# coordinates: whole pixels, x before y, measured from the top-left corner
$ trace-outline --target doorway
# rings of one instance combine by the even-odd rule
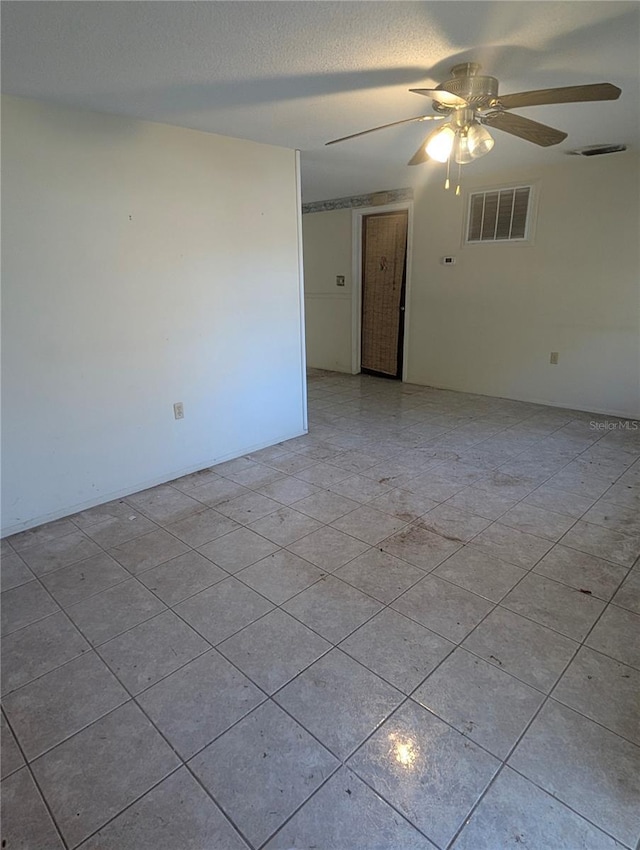
[[[409,288],[411,265],[411,202],[354,210],[353,218],[354,273],[353,322],[353,374],[361,372],[402,381],[406,363],[405,305],[409,302]]]
[[[361,305],[360,366],[362,372],[402,380],[403,362],[407,261],[408,209],[402,209],[362,215],[361,276]]]

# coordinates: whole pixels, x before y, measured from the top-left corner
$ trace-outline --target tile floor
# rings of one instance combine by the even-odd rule
[[[416,387],[369,377],[314,373],[309,380],[310,434],[2,541],[2,732],[3,848],[110,850],[287,850],[293,848],[328,850],[602,850],[637,847],[640,831],[640,431],[591,426],[618,419],[530,404]]]

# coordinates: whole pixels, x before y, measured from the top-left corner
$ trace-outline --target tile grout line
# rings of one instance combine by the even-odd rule
[[[507,766],[555,799],[559,799],[527,776],[511,766],[508,762],[511,757],[544,708],[552,697],[553,693],[582,647],[585,646],[585,642],[605,612],[607,607],[605,606],[589,629],[580,643],[567,662],[551,688],[546,694],[540,705],[522,731],[508,752],[498,773]],[[562,800],[558,800],[577,815],[595,826],[606,834],[610,835],[604,828],[594,823],[567,804]],[[464,821],[468,822],[488,791],[488,786],[482,794]],[[568,707],[584,718],[593,722],[615,735],[617,734],[602,724],[598,723],[580,712]],[[464,827],[461,827],[452,840],[447,850],[451,850],[453,844]]]

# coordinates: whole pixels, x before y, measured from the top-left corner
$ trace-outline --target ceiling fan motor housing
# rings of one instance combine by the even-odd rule
[[[437,89],[444,90],[464,98],[468,104],[476,108],[482,108],[489,107],[498,94],[498,81],[495,77],[478,75],[477,71],[482,67],[477,63],[465,63],[454,66],[451,70],[452,78],[439,85]],[[434,103],[435,110],[442,112],[450,112],[452,108]]]

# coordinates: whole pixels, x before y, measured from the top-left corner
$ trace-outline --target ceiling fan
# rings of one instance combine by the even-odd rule
[[[451,68],[451,78],[433,89],[410,89],[410,91],[430,98],[438,115],[423,115],[387,124],[327,142],[331,145],[386,128],[406,123],[442,119],[447,122],[431,133],[422,143],[407,165],[418,165],[430,159],[449,164],[451,158],[460,166],[489,153],[495,142],[486,128],[491,127],[544,147],[560,143],[567,137],[567,133],[532,120],[509,112],[513,108],[573,102],[615,100],[621,95],[621,89],[610,83],[603,83],[536,90],[503,95],[498,94],[498,81],[495,77],[480,75],[481,66],[476,63],[461,63]],[[448,177],[444,187],[448,188]]]

